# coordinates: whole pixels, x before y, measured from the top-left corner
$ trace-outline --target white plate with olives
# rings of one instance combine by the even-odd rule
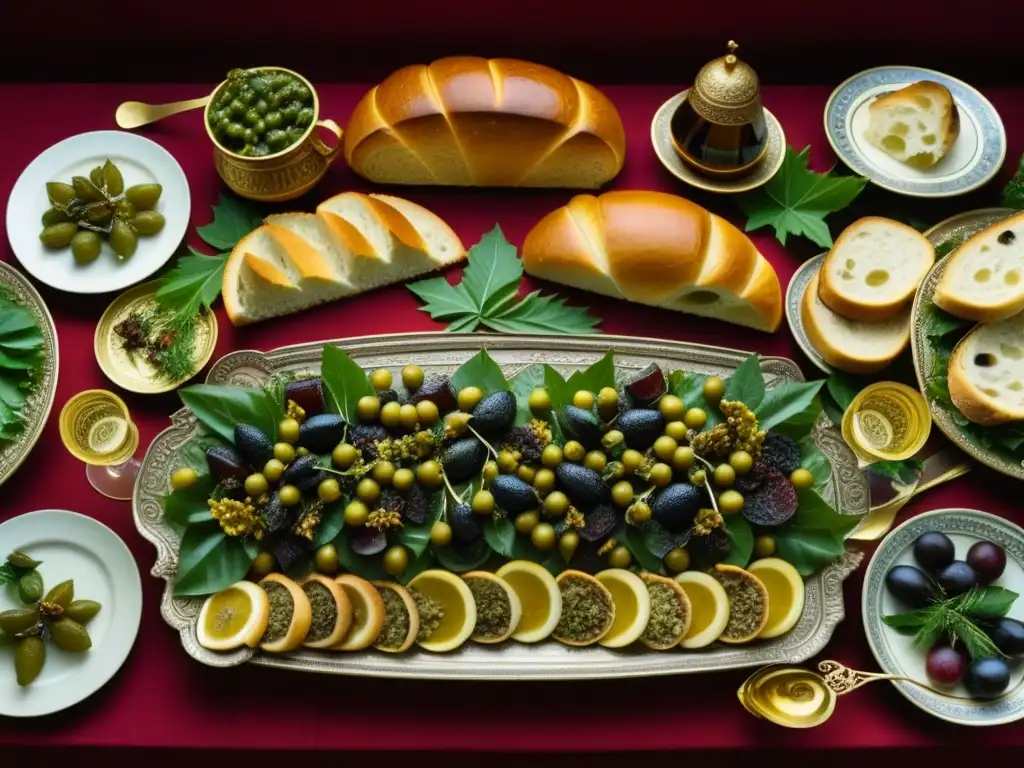
[[[68,511],[44,510],[17,516],[0,525],[0,635],[0,716],[36,717],[64,710],[87,698],[109,681],[124,663],[134,643],[139,627],[142,603],[141,580],[135,560],[123,541],[110,529],[90,517]]]
[[[74,136],[50,147],[33,160],[16,181],[8,201],[6,223],[12,249],[26,271],[41,282],[59,290],[81,294],[105,293],[122,290],[151,276],[172,257],[185,235],[191,211],[189,186],[183,170],[170,153],[151,140],[123,131],[97,131]]]

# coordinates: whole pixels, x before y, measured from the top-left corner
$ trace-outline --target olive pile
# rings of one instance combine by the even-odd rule
[[[0,612],[0,631],[15,639],[14,658],[17,682],[21,686],[27,686],[37,678],[45,664],[46,652],[45,639],[49,638],[62,650],[75,653],[87,651],[92,647],[92,641],[85,626],[102,608],[96,601],[74,599],[74,586],[71,580],[61,582],[45,593],[42,578],[37,569],[41,563],[23,552],[17,551],[8,555],[5,570],[17,576],[18,594],[24,607]]]
[[[157,234],[165,225],[164,216],[153,209],[161,196],[162,186],[157,183],[138,184],[125,189],[121,171],[108,158],[103,165],[94,167],[88,176],[74,176],[70,183],[50,182],[45,186],[51,207],[43,214],[40,240],[46,248],[61,249],[70,245],[75,261],[80,264],[92,263],[100,255],[103,236],[107,237],[110,246],[121,260],[129,259],[137,248],[137,237]]]
[[[288,73],[271,70],[249,70],[235,69],[228,74],[227,81],[209,110],[208,119],[210,129],[219,144],[229,151],[248,157],[262,157],[279,152],[298,142],[315,119],[312,90],[303,81]]]

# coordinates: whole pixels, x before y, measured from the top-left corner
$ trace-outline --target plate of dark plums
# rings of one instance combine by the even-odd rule
[[[927,690],[903,681],[892,683],[908,700],[938,718],[961,725],[984,726],[1004,724],[1024,718],[1024,596],[1024,530],[1011,522],[980,510],[946,509],[915,516],[892,531],[880,544],[868,566],[862,597],[863,620],[870,646],[883,672],[910,678],[929,686]]]

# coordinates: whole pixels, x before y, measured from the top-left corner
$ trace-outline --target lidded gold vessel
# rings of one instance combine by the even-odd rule
[[[751,169],[765,157],[768,143],[768,132],[760,92],[759,79],[754,69],[737,57],[738,44],[730,40],[727,45],[728,53],[707,63],[699,72],[685,99],[673,115],[670,128],[674,147],[684,161],[700,172],[718,176],[738,176]]]

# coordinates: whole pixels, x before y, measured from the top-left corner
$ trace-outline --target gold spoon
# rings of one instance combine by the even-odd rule
[[[817,665],[822,675],[802,667],[776,665],[764,667],[751,675],[739,688],[737,694],[742,705],[752,714],[782,726],[793,728],[809,728],[823,724],[832,716],[838,696],[852,691],[868,683],[880,680],[903,681],[934,692],[934,688],[905,676],[857,671],[831,660],[824,660]]]
[[[116,122],[119,127],[126,130],[137,128],[157,121],[169,116],[182,112],[205,107],[213,96],[209,95],[201,98],[156,105],[133,101],[122,103],[118,108],[115,115]]]

